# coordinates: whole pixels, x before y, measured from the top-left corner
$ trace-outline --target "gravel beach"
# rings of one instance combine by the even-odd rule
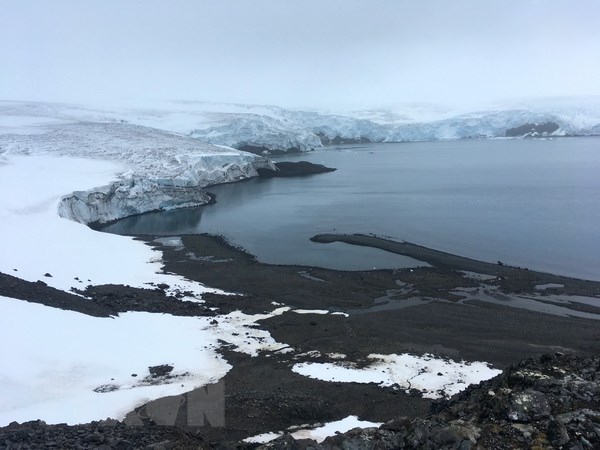
[[[252,357],[222,348],[221,353],[234,366],[225,377],[225,427],[189,427],[183,417],[184,406],[176,413],[179,439],[193,439],[203,445],[215,445],[219,442],[236,442],[258,434],[287,429],[295,425],[331,422],[352,415],[374,422],[387,422],[397,417],[419,418],[427,416],[434,402],[415,390],[400,390],[371,383],[328,382],[300,375],[290,369],[300,360],[315,363],[335,363],[339,355],[357,364],[367,366],[369,354],[429,354],[457,361],[486,361],[499,370],[524,359],[557,352],[581,355],[600,354],[600,306],[592,303],[600,294],[600,284],[463,258],[406,243],[396,243],[370,236],[318,236],[313,239],[322,242],[341,240],[350,244],[371,245],[390,251],[397,251],[429,263],[432,267],[351,272],[299,266],[275,266],[261,263],[242,249],[229,245],[222,237],[207,235],[181,235],[182,246],[169,246],[167,241],[156,241],[154,236],[137,237],[164,252],[164,270],[238,295],[204,294],[204,304],[182,301],[165,294],[165,286],[149,286],[147,290],[119,285],[89,287],[78,292],[91,300],[82,302],[80,296],[53,289],[42,282],[27,282],[8,274],[0,275],[0,294],[99,317],[114,315],[124,311],[145,311],[194,316],[209,316],[239,310],[246,314],[261,314],[272,310],[275,305],[284,305],[292,309],[259,321],[259,325],[277,341],[289,345],[295,352],[271,352]],[[127,417],[142,417],[147,426],[153,426],[144,406],[130,413]],[[539,311],[546,305],[551,313]],[[185,405],[186,393],[180,404]]]

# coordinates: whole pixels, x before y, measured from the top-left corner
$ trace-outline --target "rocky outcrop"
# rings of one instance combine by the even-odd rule
[[[530,448],[560,448],[589,449],[600,448],[600,357],[586,357],[557,354],[523,362],[509,368],[496,378],[471,387],[447,401],[441,401],[433,405],[430,417],[413,420],[402,418],[389,422],[376,429],[356,429],[349,432],[328,438],[320,444],[310,440],[296,441],[288,435],[261,447],[274,449],[450,449],[490,448],[497,449]]]
[[[553,122],[546,122],[544,123],[526,123],[522,125],[516,127],[510,128],[506,130],[506,137],[537,137],[546,136],[550,135],[561,128],[557,123]]]
[[[275,163],[277,170],[265,169],[258,169],[259,176],[268,178],[279,177],[284,177],[303,176],[324,173],[335,171],[337,169],[324,166],[325,165],[311,163],[307,161],[300,161],[296,162],[283,162]]]
[[[336,135],[332,138],[328,137],[325,133],[321,132],[317,132],[316,134],[319,138],[324,146],[331,145],[335,145],[354,144],[369,143],[373,141],[367,137],[361,136],[357,138],[352,137],[348,138]]]
[[[110,419],[77,426],[59,425],[47,425],[42,421],[29,422],[22,425],[14,423],[0,430],[0,450],[43,449],[51,448],[62,449],[70,448],[75,449],[116,449],[123,450],[146,449],[162,450],[180,448],[204,448],[203,442],[201,438],[174,427],[167,427],[152,425],[133,427],[117,421]]]

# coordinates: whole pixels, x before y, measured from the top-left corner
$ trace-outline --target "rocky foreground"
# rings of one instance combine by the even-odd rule
[[[295,442],[289,435],[271,443],[268,448],[369,449],[441,449],[491,448],[496,449],[529,448],[550,448],[589,449],[600,448],[600,357],[581,357],[558,354],[553,356],[546,355],[536,360],[529,359],[510,367],[500,376],[470,388],[449,400],[434,403],[430,417],[411,420],[402,418],[386,423],[378,429],[353,430],[347,433],[326,439],[321,445],[305,441]]]
[[[128,426],[121,422],[110,420],[75,426],[59,425],[47,425],[42,422],[14,423],[0,430],[0,449],[60,448],[151,449],[186,448],[256,448],[289,449],[449,449],[489,448],[498,449],[531,448],[600,449],[600,356],[591,357],[557,354],[526,360],[505,370],[502,375],[472,387],[448,400],[434,403],[428,417],[415,419],[399,418],[383,425],[378,429],[357,429],[328,438],[320,444],[310,440],[296,441],[290,434],[264,445],[241,443],[214,443],[203,440],[195,431],[149,424],[142,426]]]

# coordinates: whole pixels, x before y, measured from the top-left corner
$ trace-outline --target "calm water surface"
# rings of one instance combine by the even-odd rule
[[[411,266],[415,260],[377,250],[340,244],[316,244],[308,241],[312,235],[330,232],[373,233],[487,261],[498,261],[548,272],[600,280],[600,138],[566,138],[550,140],[483,140],[423,143],[379,144],[348,148],[331,148],[297,156],[287,156],[277,160],[305,160],[338,168],[336,172],[300,178],[260,179],[209,188],[217,197],[217,204],[198,208],[148,214],[124,219],[108,227],[104,231],[125,234],[147,233],[173,235],[188,233],[219,233],[256,255],[260,261],[281,264],[303,264],[343,269],[355,269]]]

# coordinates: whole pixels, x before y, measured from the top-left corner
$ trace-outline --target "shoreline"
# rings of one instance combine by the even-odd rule
[[[201,207],[212,205],[217,203],[217,196],[209,191],[211,187],[220,186],[230,184],[236,184],[246,182],[256,178],[304,177],[336,171],[337,169],[318,164],[311,163],[306,161],[288,162],[272,162],[278,171],[267,169],[257,169],[257,176],[213,184],[199,188],[209,199],[207,202],[199,205],[181,206],[169,209],[155,209],[129,215],[106,221],[94,221],[82,224],[96,231],[103,231],[103,229],[120,221],[128,218],[165,211]]]
[[[413,258],[420,261],[426,262],[434,266],[451,268],[455,270],[460,270],[476,272],[497,276],[505,276],[520,271],[530,272],[535,277],[547,283],[558,283],[562,281],[571,284],[575,283],[586,285],[590,290],[590,295],[600,295],[600,281],[590,280],[563,275],[537,271],[531,269],[512,266],[499,261],[496,264],[447,252],[442,251],[405,241],[398,241],[374,235],[360,234],[343,234],[327,233],[315,235],[309,239],[313,242],[328,244],[326,243],[340,242],[352,245],[370,247]]]
[[[244,250],[230,245],[222,237],[207,235],[184,235],[179,248],[155,240],[155,236],[140,236],[136,238],[163,252],[164,271],[239,295],[203,294],[203,305],[170,302],[162,287],[135,288],[119,285],[94,286],[81,291],[95,305],[102,308],[102,315],[131,310],[160,312],[179,315],[208,316],[238,311],[250,315],[272,311],[274,302],[291,307],[290,311],[260,319],[258,325],[275,340],[291,347],[295,352],[268,352],[252,357],[225,346],[218,353],[233,366],[223,379],[227,392],[225,428],[202,427],[191,431],[182,422],[176,425],[209,443],[240,441],[248,437],[305,423],[330,422],[352,415],[375,422],[386,422],[400,416],[425,417],[436,402],[418,394],[372,384],[328,382],[299,375],[290,369],[301,360],[312,364],[339,363],[332,355],[345,354],[344,360],[366,368],[369,354],[431,354],[446,360],[489,361],[499,369],[527,358],[555,352],[591,355],[600,354],[597,332],[598,321],[574,317],[564,317],[473,300],[461,301],[456,292],[457,287],[474,288],[493,281],[473,279],[447,265],[413,269],[361,271],[340,271],[304,266],[266,265]],[[36,295],[48,294],[47,306],[71,309],[60,297],[54,301],[48,287],[30,282],[21,289],[35,289]],[[408,303],[406,307],[387,310],[369,310],[386,295],[388,303]],[[12,278],[0,278],[0,294],[9,287],[26,283]],[[493,269],[530,275],[535,273],[505,266]],[[326,310],[330,313],[297,313],[293,310]],[[512,293],[499,283],[498,292],[508,296]],[[146,409],[141,407],[129,414],[144,416]],[[570,292],[578,286],[566,284],[562,291]],[[600,309],[587,305],[600,319]],[[168,399],[159,399],[150,403],[155,407]],[[415,296],[430,299],[411,303]],[[299,359],[294,355],[317,352]],[[30,301],[25,291],[19,298]],[[534,322],[536,327],[522,326]],[[358,308],[362,314],[351,313]],[[134,310],[132,298],[138,306]]]
[[[375,318],[384,319],[384,323],[392,320],[389,315],[405,322],[417,319],[432,324],[439,320],[445,327],[460,329],[460,324],[470,317],[485,315],[496,316],[512,328],[518,329],[523,320],[537,320],[541,323],[581,322],[591,329],[597,326],[600,312],[600,282],[581,280],[522,269],[483,263],[503,273],[494,279],[480,280],[462,272],[462,267],[439,266],[401,269],[385,269],[362,271],[342,271],[309,266],[275,265],[260,262],[248,252],[227,242],[222,236],[204,235],[182,235],[183,249],[163,247],[165,270],[225,291],[242,294],[235,305],[249,312],[258,312],[273,301],[301,309],[323,309],[332,312],[346,312],[359,309],[367,313],[358,315],[350,314],[347,320],[372,323]],[[469,349],[464,358],[474,360],[483,358],[487,354],[495,364],[507,365],[520,359],[518,353],[524,357],[540,355],[543,351],[518,349],[513,356],[490,355],[454,335],[449,341],[462,342],[461,346]],[[565,315],[511,307],[514,299],[526,298],[530,303],[547,302],[560,306]],[[482,287],[503,299],[503,304],[495,304],[479,299],[466,299],[457,288],[477,290]],[[402,305],[411,303],[416,296],[423,300],[404,308],[379,311],[370,309],[385,302]],[[458,323],[438,314],[428,317],[424,312],[437,310],[452,312]],[[517,335],[539,341],[537,330],[521,330]],[[313,315],[310,321],[325,322],[344,316]],[[540,290],[535,287],[550,282],[562,282],[563,287]],[[596,320],[571,316],[581,310],[589,311]],[[421,334],[423,341],[432,342],[423,330],[415,329],[413,344]],[[548,339],[550,351],[556,350],[551,343],[560,348],[560,340],[555,337]],[[510,348],[511,335],[505,335],[507,343],[495,342],[499,348]],[[207,295],[224,306],[228,303],[224,296]],[[570,332],[570,326],[557,326],[556,335]],[[572,337],[564,341],[564,348],[570,343],[577,347],[578,337]],[[539,331],[552,335],[553,329],[549,326],[541,326]],[[278,339],[279,329],[275,327],[271,332],[276,339],[287,343],[285,338]],[[484,325],[473,322],[470,326],[483,332]],[[582,297],[588,297],[598,304],[583,304]],[[294,322],[298,326],[305,321],[297,313]],[[591,347],[600,352],[600,342],[591,339],[595,344]],[[424,351],[440,349],[435,345],[423,347]],[[266,322],[277,322],[284,316],[278,316]],[[331,348],[327,351],[341,351],[341,348]],[[570,299],[558,302],[555,297]],[[150,237],[137,237],[148,242]],[[421,247],[432,253],[437,251]],[[440,334],[432,329],[432,335]],[[543,345],[543,340],[534,344]],[[371,353],[378,348],[369,348]]]
[[[260,321],[260,325],[278,342],[285,342],[298,352],[319,351],[310,361],[324,363],[333,361],[326,355],[345,353],[347,360],[366,365],[368,355],[374,353],[432,354],[446,359],[491,362],[495,367],[504,368],[525,358],[556,352],[590,355],[600,354],[600,344],[596,338],[598,321],[575,317],[566,317],[510,307],[508,300],[502,305],[475,300],[461,301],[455,290],[459,285],[476,289],[483,283],[447,266],[412,269],[361,271],[341,271],[305,266],[270,265],[260,262],[245,250],[231,245],[220,235],[183,235],[183,249],[163,248],[165,269],[218,288],[239,293],[235,298],[211,294],[204,296],[208,303],[224,311],[234,307],[251,314],[263,311],[274,301],[302,310],[328,310],[329,314],[297,314],[292,311]],[[344,383],[330,383],[299,377],[280,366],[289,367],[294,362],[285,354],[257,359],[226,353],[234,362],[232,371],[224,378],[226,385],[235,385],[234,391],[249,401],[260,401],[263,420],[274,424],[269,428],[255,428],[256,434],[290,426],[294,423],[286,420],[286,414],[271,414],[270,410],[280,401],[293,402],[296,394],[302,398],[295,408],[310,409],[325,399],[333,404],[350,395]],[[358,415],[362,420],[385,421],[394,416],[424,417],[433,402],[416,395],[375,387],[381,397],[376,408],[365,409],[360,403],[346,402],[344,413],[330,411],[322,421],[338,420],[348,415]],[[393,302],[410,302],[415,295],[432,298],[403,308],[387,310],[368,310],[385,295]],[[511,280],[511,275],[498,282],[498,294],[509,295],[519,286],[531,286],[532,278]],[[532,276],[535,272],[503,266],[502,271]],[[244,415],[245,409],[234,401],[229,407],[236,413],[231,416]],[[577,292],[579,280],[573,280],[574,285],[566,285],[566,292]],[[276,384],[265,383],[265,373],[272,373]],[[278,390],[275,400],[269,400],[277,387],[285,386],[284,393]],[[591,312],[600,319],[600,307],[590,307]],[[359,315],[351,312],[357,308],[367,310]],[[409,284],[413,286],[410,292],[401,292]],[[361,392],[361,384],[354,384],[357,393]],[[507,280],[509,289],[505,291],[502,282]],[[331,312],[350,313],[346,317]],[[523,325],[535,322],[535,328]],[[600,283],[589,282],[598,289]],[[150,237],[137,237],[148,242]]]
[[[0,442],[42,439],[44,446],[69,447],[84,441],[83,447],[111,446],[116,448],[215,445],[309,424],[330,423],[354,416],[376,424],[400,417],[416,418],[431,417],[448,396],[488,378],[524,358],[553,354],[599,355],[600,284],[470,259],[407,243],[394,242],[367,236],[316,236],[316,240],[368,246],[431,261],[432,267],[354,271],[331,270],[308,266],[263,264],[250,254],[214,236],[192,235],[172,239],[147,236],[135,240],[93,232],[80,224],[149,210],[214,201],[198,186],[256,176],[312,175],[332,169],[292,163],[296,167],[281,172],[269,159],[197,142],[191,134],[160,130],[150,117],[136,119],[146,123],[108,122],[103,118],[35,127],[31,117],[23,122],[41,133],[4,133],[5,160],[28,160],[1,167],[6,195],[0,209],[1,224],[6,237],[0,271],[0,291],[4,369],[2,424],[39,417],[59,425],[15,426],[0,427]],[[224,382],[225,426],[194,428],[188,420],[190,395],[219,380]],[[49,438],[52,430],[79,430],[59,423],[88,422],[83,436],[70,441],[63,436]],[[117,421],[87,422],[109,415],[119,418],[116,437],[104,432]],[[55,202],[63,205],[73,222],[58,218]],[[127,419],[144,423],[142,428],[129,427]],[[174,420],[161,424],[162,412]],[[352,148],[372,144],[344,143]],[[526,383],[536,383],[535,376],[527,376]],[[299,143],[307,136],[293,135]]]
[[[100,284],[77,290],[76,294],[50,289],[52,275],[43,282],[30,282],[7,276],[0,277],[0,295],[99,317],[117,316],[123,312],[134,311],[203,318],[207,322],[215,321],[214,332],[220,333],[217,319],[236,311],[253,321],[243,332],[252,327],[291,352],[262,351],[256,356],[245,354],[234,345],[238,330],[217,351],[219,357],[233,368],[222,378],[227,386],[226,427],[221,429],[205,427],[196,433],[213,442],[239,440],[275,429],[282,430],[305,423],[337,421],[352,415],[374,422],[385,422],[398,416],[425,417],[434,402],[421,392],[370,383],[324,381],[292,371],[297,364],[341,364],[336,355],[344,354],[343,362],[359,370],[371,367],[370,355],[430,355],[444,361],[490,362],[498,370],[528,357],[557,352],[590,355],[600,353],[597,331],[600,308],[590,303],[554,299],[558,295],[600,295],[599,284],[473,260],[412,244],[393,242],[367,236],[350,239],[363,245],[387,247],[397,251],[410,252],[434,263],[431,267],[353,271],[340,271],[308,266],[272,265],[259,262],[254,256],[229,244],[221,237],[206,235],[183,235],[175,246],[154,236],[136,237],[162,254],[162,274],[190,282],[175,290],[158,282],[135,287],[121,284]],[[187,286],[197,285],[196,281],[225,292],[237,292],[235,296],[203,290],[203,304],[181,301]],[[518,297],[514,294],[536,294],[536,284],[556,284],[563,283],[562,288],[550,287],[543,299]],[[512,305],[523,300],[559,313],[548,313]],[[483,272],[494,273],[495,280],[476,278]],[[145,414],[146,408],[140,407],[130,414]],[[340,237],[320,236],[322,243]],[[86,308],[79,308],[82,295],[86,297]],[[155,405],[167,400],[162,397],[149,403]],[[55,266],[48,265],[48,269],[56,278]],[[280,306],[291,309],[272,314]],[[459,271],[468,269],[479,273],[467,274]],[[523,327],[528,323],[535,323],[536,327]]]

